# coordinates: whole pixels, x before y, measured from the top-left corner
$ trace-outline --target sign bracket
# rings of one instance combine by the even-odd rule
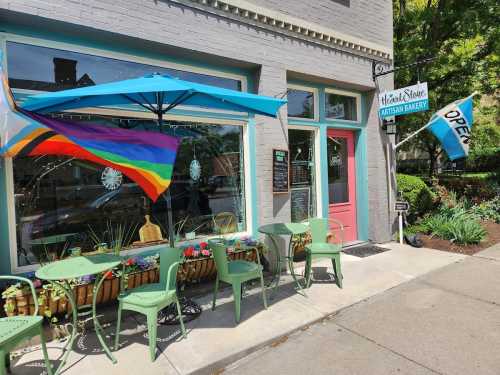
[[[416,66],[418,70],[418,80],[420,80],[420,66],[428,63],[437,59],[437,57],[433,57],[421,60],[417,60],[416,62],[404,65],[399,67],[395,67],[391,69],[385,69],[388,65],[384,63],[378,61],[372,60],[372,76],[374,82],[378,77],[393,73],[402,69],[408,69]]]

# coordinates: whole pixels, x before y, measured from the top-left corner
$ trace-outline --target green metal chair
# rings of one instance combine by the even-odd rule
[[[342,223],[337,220],[330,219],[339,225],[340,229],[340,243],[331,244],[327,242],[328,232],[328,219],[322,218],[310,218],[309,223],[312,240],[310,244],[305,247],[306,255],[306,267],[305,271],[306,287],[311,286],[312,262],[314,259],[325,258],[331,258],[335,275],[335,279],[338,286],[342,289],[342,282],[341,261],[340,256],[343,243],[344,229]]]
[[[186,338],[186,332],[182,317],[180,305],[177,294],[176,285],[178,267],[181,262],[182,256],[182,249],[166,247],[159,251],[160,257],[160,278],[159,283],[143,285],[121,294],[118,298],[119,302],[117,322],[117,328],[115,340],[115,350],[117,350],[119,345],[119,338],[122,310],[131,310],[146,315],[148,331],[150,356],[152,362],[155,360],[157,333],[157,326],[158,312],[173,303],[176,303],[183,338]]]
[[[14,349],[17,345],[24,341],[28,340],[35,336],[40,336],[43,355],[48,374],[51,375],[52,371],[43,334],[43,326],[42,328],[43,317],[38,316],[38,303],[36,293],[32,282],[28,279],[22,277],[12,276],[0,276],[0,280],[16,280],[29,284],[35,307],[34,316],[20,316],[0,318],[0,375],[5,375],[6,368],[10,368],[10,351]]]
[[[229,261],[226,252],[226,245],[223,239],[208,240],[217,268],[217,276],[215,284],[212,310],[215,310],[217,294],[220,281],[222,281],[232,285],[235,308],[235,319],[238,324],[240,320],[240,312],[242,292],[242,284],[247,281],[257,279],[261,280],[262,295],[264,306],[267,310],[267,304],[264,281],[263,274],[263,268],[260,262],[260,258],[257,248],[256,250],[258,263],[250,262],[241,260]]]

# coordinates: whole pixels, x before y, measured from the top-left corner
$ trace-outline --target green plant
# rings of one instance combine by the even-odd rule
[[[482,220],[488,220],[493,221],[500,224],[500,195],[491,200],[482,202],[478,204],[472,206],[470,210],[472,214]]]
[[[411,222],[430,211],[434,207],[434,203],[436,198],[435,194],[433,193],[421,178],[403,174],[397,174],[397,182],[398,190],[401,192],[404,199],[410,203],[410,209],[408,218]]]
[[[89,236],[92,241],[94,245],[98,245],[102,243],[107,243],[110,248],[115,255],[119,255],[122,249],[130,244],[137,228],[137,224],[131,224],[123,223],[113,224],[111,221],[107,221],[107,229],[100,237],[93,228],[89,224]]]
[[[466,245],[473,244],[477,244],[486,237],[486,232],[484,228],[480,224],[480,223],[473,218],[469,216],[470,217],[463,217],[459,219],[455,219],[451,220],[448,224],[448,231],[449,239],[453,242]]]

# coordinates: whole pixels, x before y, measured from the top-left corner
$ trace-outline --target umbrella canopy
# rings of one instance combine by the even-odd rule
[[[160,116],[180,104],[184,105],[252,113],[275,117],[279,108],[287,101],[283,99],[273,98],[186,81],[155,73],[142,77],[92,86],[37,95],[31,97],[22,105],[22,109],[43,113],[90,107],[97,107],[136,104]]]

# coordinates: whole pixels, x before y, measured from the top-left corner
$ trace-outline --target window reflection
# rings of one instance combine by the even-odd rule
[[[328,174],[329,196],[329,200],[330,204],[341,203],[345,203],[349,201],[348,176],[348,164],[347,139],[339,137],[328,137],[327,145],[328,163]]]
[[[354,97],[328,93],[325,93],[325,107],[326,117],[330,119],[338,119],[354,121],[358,121],[357,110],[357,99]]]
[[[287,95],[288,105],[288,116],[291,117],[307,118],[314,119],[314,93],[307,91],[292,89],[289,90]]]
[[[291,173],[291,217],[293,222],[299,222],[308,218],[316,216],[316,209],[315,166],[314,131],[290,129],[288,133],[289,137],[289,142]]]
[[[151,215],[151,221],[160,227],[164,240],[168,237],[166,200],[163,195],[154,204],[136,184],[125,176],[117,176],[102,166],[84,160],[53,156],[35,157],[19,157],[14,159],[14,174],[18,261],[20,266],[44,261],[48,254],[59,256],[67,247],[80,246],[83,252],[92,251],[94,244],[90,235],[90,229],[103,238],[103,242],[110,242],[109,223],[116,224],[120,223],[135,230],[132,240],[136,246],[145,246],[139,242],[138,228],[145,223],[145,215]],[[246,229],[245,217],[242,140],[242,126],[199,124],[180,122],[172,122],[165,126],[164,132],[182,138],[173,172],[173,181],[169,189],[171,194],[176,237],[176,241],[216,234],[242,231]],[[127,124],[143,129],[157,129],[153,122],[141,120],[127,119]],[[111,125],[125,120],[94,116],[89,121]],[[199,162],[199,169],[192,170],[193,160]]]
[[[7,62],[9,77],[9,84],[13,88],[43,91],[55,91],[104,83],[139,77],[156,72],[186,80],[235,90],[241,91],[241,81],[233,79],[167,68],[110,58],[14,42],[8,41],[7,46]]]

